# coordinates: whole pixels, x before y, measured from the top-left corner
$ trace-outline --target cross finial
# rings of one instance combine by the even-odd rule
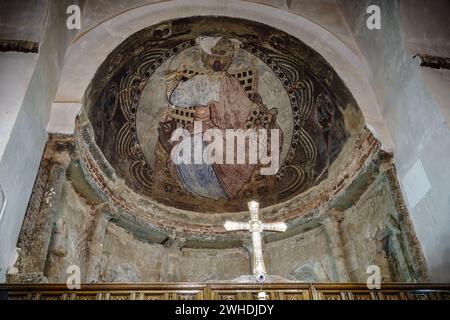
[[[248,204],[250,215],[252,221],[258,221],[259,219],[259,203],[256,201],[249,201]]]

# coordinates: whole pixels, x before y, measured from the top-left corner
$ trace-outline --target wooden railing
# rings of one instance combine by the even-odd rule
[[[43,285],[14,285],[10,284],[0,285],[0,298],[12,300],[256,300],[259,292],[265,292],[268,300],[450,300],[450,285],[444,284],[382,284],[381,290],[369,290],[365,284],[316,284],[294,283],[261,284],[209,283],[163,283],[159,284],[106,284],[82,285],[80,290],[69,290],[66,285],[47,284]]]

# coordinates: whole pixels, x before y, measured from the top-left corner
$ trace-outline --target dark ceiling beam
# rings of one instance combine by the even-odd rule
[[[417,54],[412,57],[414,58],[419,57],[421,61],[420,66],[423,67],[427,67],[437,69],[450,69],[450,58],[436,56],[425,54]]]
[[[20,40],[0,39],[0,52],[12,52],[33,53],[38,53],[39,51],[39,43],[37,42]]]

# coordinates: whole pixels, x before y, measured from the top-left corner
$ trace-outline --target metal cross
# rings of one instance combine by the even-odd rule
[[[287,226],[284,222],[268,223],[262,223],[259,219],[259,203],[255,201],[252,201],[248,203],[251,221],[247,222],[240,222],[226,221],[224,226],[227,231],[248,230],[252,233],[253,255],[253,274],[256,278],[257,282],[264,282],[266,278],[267,274],[263,258],[261,232],[264,231],[275,231],[282,232],[286,231]]]

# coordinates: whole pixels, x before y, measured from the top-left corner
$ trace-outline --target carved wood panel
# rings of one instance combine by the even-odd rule
[[[0,291],[7,291],[9,300],[225,300],[258,300],[258,292],[265,292],[268,300],[436,300],[450,300],[450,285],[438,284],[433,285],[413,284],[384,284],[380,290],[370,290],[363,284],[306,284],[302,283],[258,284],[203,284],[110,284],[83,285],[81,290],[69,290],[63,285],[0,285]]]

